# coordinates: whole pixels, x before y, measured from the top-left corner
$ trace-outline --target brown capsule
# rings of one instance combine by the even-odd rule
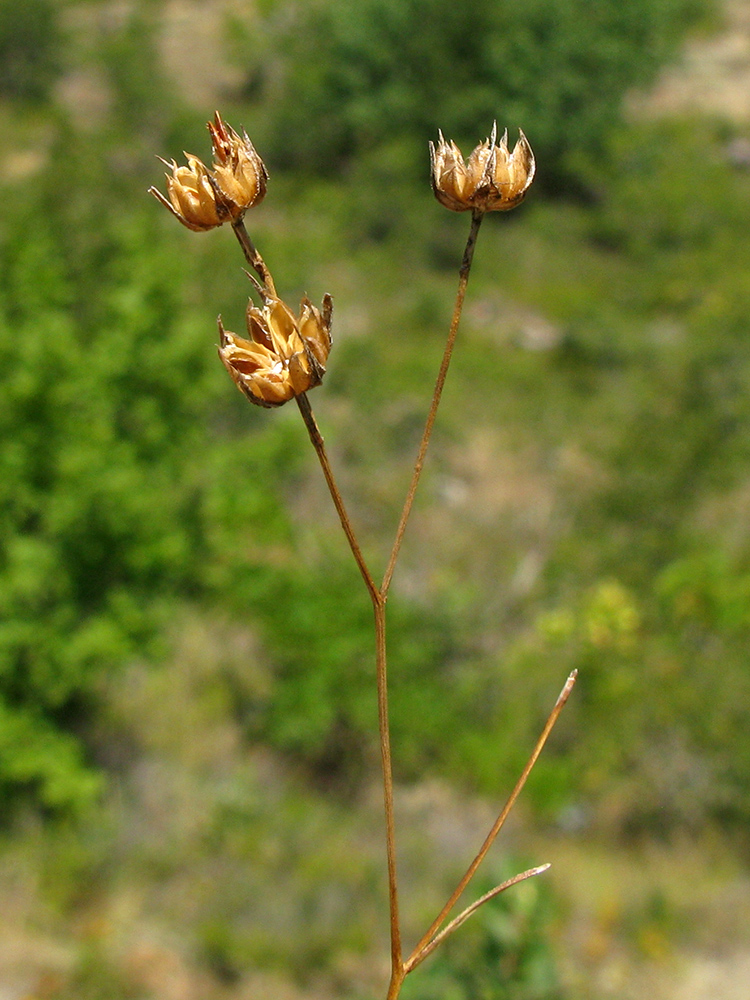
[[[241,219],[247,209],[259,203],[266,194],[268,174],[264,164],[246,133],[240,136],[215,113],[214,121],[208,123],[215,157],[211,171],[197,157],[186,153],[187,166],[178,166],[175,161],[161,160],[172,171],[167,176],[167,198],[153,186],[148,190],[187,227],[195,231],[205,231],[229,221],[233,223]]]
[[[224,328],[220,317],[218,323],[220,339],[219,357],[235,383],[251,402],[264,407],[276,407],[320,384],[323,378],[331,341],[332,300],[328,294],[324,297],[322,311],[315,308],[306,296],[302,300],[299,319],[284,302],[254,281],[263,303],[261,309],[250,303],[246,315],[248,338],[239,337]]]
[[[246,210],[261,202],[266,194],[268,175],[265,165],[244,130],[242,137],[222,120],[217,111],[213,122],[207,123],[212,140],[214,159],[212,175],[224,203],[233,221],[242,217]]]
[[[430,143],[432,186],[437,199],[446,207],[454,211],[474,210],[481,212],[510,210],[521,202],[534,178],[536,161],[523,131],[519,130],[520,136],[512,152],[508,150],[507,129],[497,144],[497,127],[495,122],[490,137],[473,150],[467,162],[454,142],[447,142],[439,131],[439,143]]]
[[[160,160],[171,170],[171,174],[166,174],[168,199],[153,186],[148,190],[178,218],[181,223],[193,231],[206,231],[220,225],[230,217],[218,193],[210,173],[200,159],[190,154],[185,153],[188,165],[179,167],[175,161]]]

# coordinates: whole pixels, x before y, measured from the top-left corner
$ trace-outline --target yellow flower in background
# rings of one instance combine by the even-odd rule
[[[497,144],[497,126],[495,122],[490,137],[474,149],[466,162],[455,142],[447,142],[440,131],[437,146],[430,141],[431,176],[434,193],[441,204],[454,211],[476,210],[481,212],[510,210],[521,202],[534,178],[536,161],[523,131],[519,130],[520,136],[511,153],[508,149],[507,129]]]
[[[324,375],[331,342],[332,298],[324,295],[322,309],[318,310],[306,296],[302,300],[298,319],[282,300],[254,282],[263,302],[262,309],[250,304],[246,316],[249,339],[237,336],[224,328],[220,317],[218,321],[220,339],[219,356],[236,385],[253,403],[265,407],[276,407],[320,384]]]

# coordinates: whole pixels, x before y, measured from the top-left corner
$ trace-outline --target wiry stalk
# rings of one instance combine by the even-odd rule
[[[325,447],[324,441],[319,429],[306,394],[302,393],[295,398],[308,431],[309,436],[317,455],[336,510],[353,555],[374,605],[381,604],[380,594],[366,563],[358,542],[332,471]]]
[[[376,586],[363,556],[330,465],[322,436],[316,422],[306,394],[301,394],[296,399],[321,467],[342,526],[372,602],[375,620],[377,693],[380,745],[383,783],[389,898],[392,974],[391,987],[403,981],[403,973],[398,903],[392,769],[388,712],[386,629],[386,615],[385,598]]]
[[[317,455],[333,502],[352,553],[372,602],[375,619],[377,693],[381,758],[383,779],[389,897],[392,970],[391,989],[396,989],[396,996],[404,977],[399,923],[392,768],[388,716],[387,668],[385,601],[387,595],[377,587],[365,560],[332,470],[323,439],[306,394],[302,393],[295,398]],[[248,235],[242,219],[232,226],[247,261],[257,273],[268,290],[275,295],[275,287],[270,271]]]
[[[386,627],[386,603],[390,585],[419,481],[454,347],[463,306],[477,236],[484,213],[474,211],[459,274],[459,283],[449,332],[414,469],[382,584],[377,587],[365,561],[332,471],[323,440],[306,395],[302,394],[296,398],[349,545],[371,599],[375,618],[377,690],[380,746],[383,782],[389,898],[391,954],[391,974],[386,1000],[398,1000],[405,977],[482,905],[509,887],[546,870],[547,864],[521,873],[487,893],[468,907],[440,931],[441,926],[480,865],[503,826],[537,759],[572,689],[576,676],[575,670],[569,677],[523,771],[499,816],[467,871],[438,916],[416,946],[407,960],[403,960],[399,915],[392,766],[388,714]],[[273,283],[269,272],[240,223],[235,229],[248,261],[261,276],[269,289],[273,291]]]
[[[232,228],[241,247],[246,260],[259,276],[262,282],[272,295],[276,294],[275,286],[271,273],[247,232],[242,218],[232,224]]]
[[[547,871],[551,865],[548,863],[522,872],[516,875],[490,890],[463,911],[430,940],[420,951],[414,953],[404,967],[406,975],[420,964],[452,933],[457,929],[475,912],[484,904],[514,885]]]
[[[397,996],[405,974],[402,957],[399,915],[396,861],[395,824],[392,769],[388,712],[387,666],[385,629],[386,619],[385,599],[381,596],[374,605],[376,632],[376,659],[379,733],[383,781],[389,897],[391,953],[391,979],[388,998]]]
[[[523,786],[574,684],[575,672],[570,677],[521,776],[492,830],[450,899],[406,962],[403,958],[399,921],[392,769],[388,715],[386,608],[388,593],[418,485],[457,336],[478,231],[485,211],[510,209],[521,201],[535,173],[534,156],[522,132],[512,154],[507,149],[507,131],[498,144],[496,127],[465,164],[455,143],[446,143],[441,132],[439,144],[430,143],[433,190],[441,203],[454,210],[472,209],[471,226],[460,269],[458,288],[450,327],[414,468],[381,587],[377,586],[365,560],[333,474],[322,437],[305,392],[295,390],[284,398],[251,395],[242,380],[252,375],[240,370],[240,360],[227,361],[229,345],[232,336],[219,324],[222,339],[221,358],[237,383],[254,402],[272,406],[295,396],[346,537],[373,605],[376,641],[377,694],[384,802],[390,914],[391,972],[387,1000],[397,1000],[406,975],[485,902],[509,886],[541,872],[545,867],[529,870],[493,889],[440,930],[443,922],[494,841]],[[249,138],[226,126],[217,112],[210,126],[215,162],[210,171],[197,158],[188,156],[188,168],[178,168],[175,162],[164,161],[173,173],[168,179],[169,199],[152,187],[149,191],[188,228],[201,231],[227,222],[227,213],[241,215],[264,196],[267,173]],[[273,277],[240,218],[231,224],[248,265],[258,274],[260,285],[252,278],[266,306],[267,296],[277,296]],[[264,341],[243,348],[242,362],[257,376],[258,357],[252,351],[269,352],[275,337],[269,332]],[[276,378],[285,365],[300,364],[298,354],[288,357],[282,352],[270,373]],[[320,378],[299,382],[301,369],[286,368],[292,386],[317,384]],[[327,336],[330,325],[330,297],[325,298],[321,322]],[[231,173],[230,193],[220,185],[219,174]],[[326,336],[325,344],[312,341],[326,358],[330,341]]]
[[[445,348],[423,434],[405,502],[397,529],[393,546],[381,587],[381,594],[387,595],[416,492],[452,355],[457,334],[478,232],[484,213],[475,210],[472,214],[472,222],[459,273],[459,281],[451,323]]]
[[[406,972],[414,968],[424,956],[426,949],[433,950],[430,946],[438,930],[472,878],[505,823],[559,716],[574,686],[577,676],[576,669],[569,676],[554,706],[527,762],[506,803],[480,849],[447,902],[414,949],[406,964]]]

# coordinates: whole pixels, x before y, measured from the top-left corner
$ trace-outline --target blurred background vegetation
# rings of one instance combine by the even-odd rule
[[[460,342],[389,605],[393,727],[407,940],[422,932],[493,819],[569,669],[579,667],[581,680],[494,864],[495,883],[527,863],[555,860],[554,872],[501,898],[408,982],[410,1000],[564,1000],[569,997],[732,997],[731,982],[747,982],[747,824],[750,819],[750,338],[750,106],[750,21],[744,4],[702,0],[473,0],[469,5],[441,0],[0,0],[0,355],[0,900],[0,998],[372,1000],[382,995],[387,951],[370,610],[294,406],[271,414],[248,406],[215,359],[215,314],[240,330],[248,289],[231,233],[189,234],[144,193],[163,173],[154,156],[210,155],[205,123],[217,106],[232,125],[245,126],[272,170],[268,199],[246,219],[287,301],[333,293],[335,343],[325,385],[311,397],[375,575],[389,550],[447,327],[468,219],[445,212],[430,195],[426,142],[441,128],[468,152],[493,124],[524,129],[538,157],[538,180],[524,208],[483,224]]]

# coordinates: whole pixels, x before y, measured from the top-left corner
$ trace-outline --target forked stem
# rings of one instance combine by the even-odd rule
[[[384,598],[387,596],[406,527],[415,496],[452,355],[458,330],[477,237],[484,213],[474,210],[472,214],[471,226],[459,272],[459,281],[450,328],[430,407],[407,495],[397,529],[392,550],[380,590]]]
[[[319,461],[342,526],[372,602],[375,620],[377,693],[380,749],[382,766],[388,878],[392,969],[391,988],[397,992],[388,995],[396,997],[405,973],[402,958],[398,902],[392,767],[388,714],[386,615],[385,598],[378,589],[368,568],[358,542],[332,471],[323,440],[306,394],[295,397]]]
[[[376,640],[376,664],[379,734],[383,783],[390,916],[391,974],[386,1000],[398,1000],[405,977],[482,905],[507,888],[544,871],[549,866],[542,866],[523,872],[487,893],[440,929],[497,837],[517,799],[574,685],[577,672],[571,673],[518,780],[505,805],[477,854],[446,904],[416,946],[407,960],[403,959],[399,917],[393,785],[388,710],[386,629],[386,605],[389,589],[418,485],[457,336],[476,241],[483,213],[474,211],[460,270],[458,288],[449,332],[413,472],[382,584],[378,589],[366,563],[334,477],[322,437],[306,394],[297,395],[296,400],[318,458],[341,524],[373,605]],[[240,220],[233,227],[248,262],[256,271],[269,291],[275,295],[273,279]]]
[[[491,151],[483,163],[481,180],[470,199],[454,198],[441,189],[442,178],[455,168],[456,145],[446,143],[441,132],[438,151],[430,142],[434,189],[439,200],[450,207],[467,208],[472,202],[484,204],[484,209],[473,208],[470,229],[460,268],[458,287],[449,331],[408,490],[381,585],[377,586],[362,552],[333,473],[322,436],[305,393],[294,394],[346,537],[372,603],[375,623],[377,695],[384,801],[390,918],[391,974],[386,1000],[398,999],[406,975],[484,903],[511,885],[541,872],[544,867],[526,871],[488,892],[440,930],[446,918],[497,836],[526,780],[572,688],[576,673],[571,674],[520,778],[486,840],[450,899],[406,962],[403,958],[400,930],[396,860],[393,782],[388,713],[386,626],[386,605],[391,582],[418,486],[456,340],[478,233],[486,208],[510,208],[522,198],[534,175],[534,159],[523,134],[512,154],[507,151],[507,133],[497,146],[495,125],[489,140],[474,152]],[[173,174],[168,180],[170,199],[151,187],[158,200],[191,229],[212,228],[226,220],[226,212],[232,204],[241,214],[265,193],[266,170],[245,133],[244,140],[223,123],[217,111],[213,124],[209,123],[215,158],[213,174],[202,163],[188,156],[189,168],[178,168],[175,162],[164,161]],[[267,307],[269,298],[276,300],[275,284],[267,265],[251,239],[240,216],[231,225],[246,261],[261,281],[249,275]],[[220,189],[216,175],[231,161],[235,174],[241,157],[252,161],[258,178],[262,176],[263,191],[256,185],[252,197],[237,203]],[[177,209],[173,185],[182,186],[180,171],[184,169],[203,185],[207,178],[216,200],[212,215],[202,190],[197,211],[184,215]],[[263,366],[257,358],[275,354],[277,336],[283,340],[289,332],[265,331],[260,340],[249,330],[255,345],[246,343],[247,364],[254,376]],[[520,172],[509,198],[494,185],[496,158],[501,155]],[[277,378],[283,368],[295,386],[293,361],[298,375],[302,371],[299,352],[289,356],[283,351],[276,351],[269,377]],[[310,366],[318,373],[320,343],[295,330],[295,335],[304,341]],[[330,297],[324,297],[323,317],[312,311],[328,333],[330,322]],[[238,385],[238,369],[225,360],[224,330],[219,319],[222,340],[221,357]],[[290,397],[258,399],[248,393],[253,401],[272,406]],[[310,305],[304,300],[303,311]]]
[[[378,595],[379,601],[373,602],[376,616],[378,702],[382,767],[383,771],[391,922],[391,977],[386,1000],[396,1000],[409,969],[402,957],[399,922],[395,851],[395,833],[392,771],[388,717],[388,702],[385,637],[385,607],[391,582],[404,534],[415,496],[452,355],[458,329],[476,241],[483,213],[474,211],[460,270],[458,287],[451,324],[435,386],[411,480],[398,526],[389,560]]]
[[[419,957],[432,941],[445,919],[456,903],[483,860],[506,821],[540,754],[574,686],[578,670],[574,670],[567,679],[527,762],[506,803],[476,856],[445,905],[416,946],[405,964],[407,972],[419,961]]]
[[[420,951],[414,954],[404,966],[406,975],[410,972],[429,956],[443,941],[447,937],[456,930],[475,912],[483,905],[501,893],[521,882],[540,874],[549,869],[551,864],[547,863],[522,872],[516,875],[490,890],[463,911],[430,940],[428,944]]]
[[[332,470],[323,439],[306,394],[302,393],[295,397],[299,409],[320,464],[333,502],[352,553],[372,602],[375,619],[377,691],[380,745],[383,780],[389,896],[392,973],[389,996],[397,996],[405,974],[402,957],[398,907],[392,767],[388,715],[387,666],[385,606],[386,596],[378,588],[365,560]],[[273,279],[262,257],[253,244],[243,223],[240,219],[232,226],[246,260],[259,276],[269,293],[276,294]]]
[[[380,596],[378,602],[373,602],[376,633],[376,661],[379,733],[383,782],[389,898],[391,954],[391,979],[388,998],[397,997],[405,974],[400,931],[396,861],[395,826],[392,767],[388,713],[387,662],[386,649],[386,608],[384,599]]]

